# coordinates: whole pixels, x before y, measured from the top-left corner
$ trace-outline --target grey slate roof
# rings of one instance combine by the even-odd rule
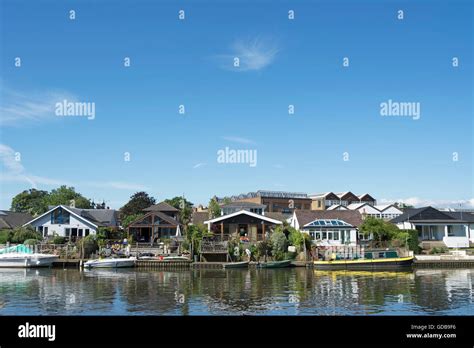
[[[203,222],[209,220],[209,212],[193,212],[191,220],[192,224],[196,225],[203,224],[205,223]]]
[[[393,223],[398,223],[407,221],[420,222],[450,222],[454,223],[469,222],[474,222],[474,214],[465,212],[455,212],[441,211],[435,208],[430,206],[426,207],[405,209],[403,214],[389,221]]]
[[[292,214],[287,214],[279,212],[265,212],[265,215],[263,215],[272,219],[278,220],[282,222],[284,222],[291,218]]]
[[[156,204],[144,209],[144,211],[153,211],[172,212],[179,212],[179,210],[167,203],[163,201],[157,204]]]
[[[118,211],[111,209],[83,209],[79,208],[65,207],[78,215],[86,219],[99,226],[108,227],[115,227],[118,219]]]
[[[0,211],[0,229],[4,228],[8,229],[12,229],[23,225],[29,221],[33,219],[32,215],[28,213],[15,212],[7,211]]]

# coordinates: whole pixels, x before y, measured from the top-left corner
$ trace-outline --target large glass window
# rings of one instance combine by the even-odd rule
[[[51,212],[51,224],[69,224],[70,222],[70,213],[61,208],[59,208]]]

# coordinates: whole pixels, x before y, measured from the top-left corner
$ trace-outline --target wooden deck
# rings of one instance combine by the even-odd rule
[[[463,259],[455,260],[451,260],[443,259],[437,260],[419,260],[415,259],[414,264],[415,268],[474,268],[474,260],[461,260]]]

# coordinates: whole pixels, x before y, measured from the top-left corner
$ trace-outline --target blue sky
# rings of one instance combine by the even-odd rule
[[[368,192],[381,201],[404,200],[408,203],[473,206],[473,4],[469,1],[321,1],[100,1],[1,1],[1,127],[0,132],[1,184],[0,208],[8,209],[13,195],[32,187],[49,190],[65,183],[95,201],[105,199],[110,206],[118,209],[134,192],[144,189],[159,200],[183,194],[194,203],[207,203],[210,197],[236,194],[262,189],[313,193],[352,191],[357,194]],[[54,104],[63,100],[95,103],[96,118],[55,116]],[[421,118],[380,116],[380,104],[389,100],[420,103]],[[257,165],[217,163],[217,151],[225,148],[257,150]],[[185,10],[186,20],[177,19],[180,9]],[[295,20],[288,20],[288,10],[295,10]],[[131,67],[124,67],[124,57],[131,57]],[[240,67],[233,67],[233,57],[240,57]],[[452,67],[452,57],[459,57],[459,67]],[[186,114],[178,114],[178,105],[185,105]],[[69,10],[76,11],[76,20],[69,20]],[[397,10],[404,10],[404,20],[397,19]],[[289,104],[295,105],[295,114],[288,115]],[[21,67],[15,67],[15,57],[21,57]],[[349,67],[343,67],[343,57],[349,57]],[[130,161],[124,161],[124,152],[130,153]],[[350,160],[342,160],[346,151]]]

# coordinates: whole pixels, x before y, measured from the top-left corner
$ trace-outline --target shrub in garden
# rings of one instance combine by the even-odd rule
[[[35,231],[32,227],[28,226],[26,227],[20,227],[16,228],[13,230],[13,234],[11,238],[11,242],[13,243],[17,243],[22,244],[25,240],[32,239],[42,240],[42,237],[40,233]]]

